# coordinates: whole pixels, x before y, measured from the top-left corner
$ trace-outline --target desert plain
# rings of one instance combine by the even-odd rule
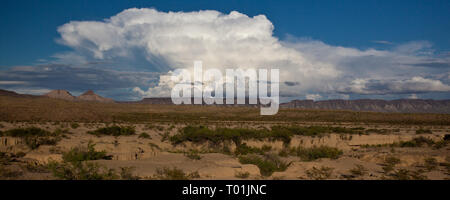
[[[276,116],[260,116],[258,107],[230,106],[157,105],[130,103],[74,101],[47,98],[0,96],[0,179],[30,179],[37,180],[60,179],[69,180],[92,179],[130,179],[134,180],[177,179],[202,179],[313,180],[332,179],[355,180],[417,180],[424,179],[441,180],[450,178],[450,114],[368,112],[337,110],[313,110],[293,108],[282,108]]]

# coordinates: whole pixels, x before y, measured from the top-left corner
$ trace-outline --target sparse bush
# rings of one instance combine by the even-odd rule
[[[25,143],[26,145],[32,149],[37,149],[39,146],[44,145],[56,145],[60,138],[50,137],[26,137],[25,139],[24,137]]]
[[[13,170],[9,169],[4,166],[0,165],[0,179],[16,179],[22,175],[24,173],[21,171],[17,170]]]
[[[265,128],[259,129],[237,128],[222,128],[210,129],[204,126],[187,126],[182,128],[179,133],[170,137],[170,141],[175,145],[188,141],[195,143],[202,143],[208,141],[214,144],[218,144],[225,141],[233,141],[238,146],[240,145],[242,140],[247,140],[252,139],[259,140],[268,139],[274,141],[282,141],[286,147],[290,143],[291,139],[294,135],[317,136],[327,133],[339,133],[358,134],[362,134],[361,128],[326,127],[322,126],[299,127],[295,126],[272,126],[270,130]]]
[[[420,171],[410,171],[406,169],[398,169],[400,170],[395,170],[391,175],[390,173],[391,178],[395,180],[424,180],[428,178],[420,173],[422,172]]]
[[[236,155],[240,155],[255,154],[263,154],[264,152],[263,150],[256,147],[251,147],[246,145],[246,143],[244,143],[236,147],[234,154]]]
[[[296,156],[300,157],[303,161],[311,161],[322,158],[326,158],[335,159],[339,158],[339,156],[343,154],[343,152],[337,148],[325,146],[316,147],[306,148],[299,146],[296,148],[291,149],[291,153]]]
[[[200,156],[198,151],[196,150],[192,150],[192,149],[189,151],[184,153],[184,155],[190,159],[195,160],[199,160],[203,157]]]
[[[402,147],[400,148],[409,147],[421,147],[425,145],[432,146],[435,148],[441,148],[445,146],[446,144],[447,143],[443,141],[435,142],[431,139],[422,136],[406,141],[395,142],[391,144],[383,144],[371,145],[365,144],[360,146],[364,148],[369,148],[388,147]]]
[[[214,144],[218,144],[225,141],[232,141],[238,146],[240,145],[242,140],[253,139],[261,140],[263,139],[280,140],[286,143],[289,143],[291,135],[286,132],[278,131],[269,131],[264,129],[260,130],[253,129],[235,128],[222,128],[210,129],[206,127],[202,126],[195,127],[193,126],[188,126],[181,129],[179,133],[169,138],[173,145],[182,143],[188,141],[195,143],[202,143],[208,141]]]
[[[144,129],[149,130],[157,129],[155,130],[159,131],[164,131],[164,127],[159,125],[158,125],[149,124],[145,125]]]
[[[119,179],[120,175],[116,173],[114,169],[109,169],[96,163],[75,161],[73,162],[64,162],[60,163],[53,161],[49,161],[48,167],[55,177],[60,179],[67,180],[108,180]]]
[[[236,172],[235,175],[236,178],[240,178],[245,179],[249,177],[250,175],[250,173],[248,172]]]
[[[437,162],[436,158],[430,157],[429,158],[425,158],[424,161],[424,166],[428,171],[432,171],[432,170],[436,169],[439,163]]]
[[[3,165],[7,165],[12,161],[13,161],[15,156],[13,156],[15,155],[10,153],[4,152],[0,152],[0,166]]]
[[[160,131],[164,131],[165,128],[162,126],[156,126],[156,128],[155,126],[156,130]]]
[[[164,132],[166,133],[161,134],[161,142],[164,142],[169,139],[170,133],[168,132]]]
[[[21,166],[22,169],[28,171],[28,172],[37,173],[49,173],[50,171],[46,165],[38,164],[27,163],[25,166]]]
[[[61,135],[68,134],[70,133],[68,129],[64,129],[58,128],[53,132],[53,135],[57,135],[57,136]]]
[[[88,134],[90,134],[98,136],[104,135],[117,136],[125,136],[134,135],[135,133],[135,128],[131,126],[109,126],[111,127],[100,128],[93,131],[88,131]]]
[[[272,150],[272,146],[264,144],[261,148],[262,151],[264,152],[268,152]]]
[[[450,134],[445,134],[443,140],[446,141],[450,141]]]
[[[393,170],[395,166],[396,165],[400,163],[400,159],[396,157],[392,156],[388,156],[390,157],[386,157],[383,164],[384,165],[383,169],[386,174]]]
[[[432,134],[432,130],[430,129],[425,129],[421,128],[416,130],[416,134]]]
[[[144,132],[140,134],[138,138],[151,139],[151,136],[148,134]]]
[[[289,149],[288,148],[284,148],[281,150],[280,151],[278,154],[279,156],[284,157],[288,157],[289,155]]]
[[[355,167],[349,170],[352,175],[356,177],[358,177],[366,175],[368,172],[367,168],[366,168],[362,165],[359,164],[355,165]]]
[[[106,151],[96,151],[94,147],[95,145],[89,142],[86,148],[77,147],[70,150],[70,151],[62,154],[63,162],[50,161],[47,167],[53,174],[57,178],[65,180],[103,180],[126,179],[134,179],[139,178],[132,175],[132,168],[121,168],[121,171],[118,173],[113,169],[108,168],[97,163],[87,162],[92,160],[107,159],[111,159],[111,157],[106,155]]]
[[[20,137],[22,138],[35,136],[36,137],[53,136],[57,136],[50,132],[36,127],[30,127],[28,128],[18,128],[9,130],[4,132],[3,135],[5,136],[16,137]]]
[[[108,156],[106,152],[104,151],[96,151],[95,148],[95,144],[94,144],[90,141],[87,146],[86,148],[78,147],[73,148],[69,151],[65,153],[63,153],[62,157],[65,162],[77,162],[93,160],[98,160],[103,159],[110,160],[112,156]]]
[[[120,172],[119,172],[121,179],[126,180],[139,180],[140,178],[140,177],[133,174],[133,172],[134,168],[132,167],[120,167]]]
[[[34,127],[30,127],[28,128],[18,128],[9,130],[3,133],[4,136],[17,137],[23,138],[24,141],[27,146],[32,149],[35,149],[42,145],[56,145],[58,141],[62,140],[61,139],[61,136],[63,133],[57,131],[53,132],[51,132],[38,128]]]
[[[16,157],[21,158],[25,156],[27,154],[25,152],[19,151],[21,152],[17,152],[15,155]]]
[[[232,153],[230,147],[227,145],[223,145],[223,146],[220,152],[227,155],[231,155]]]
[[[334,169],[329,167],[321,166],[323,167],[319,168],[314,167],[308,170],[306,170],[306,173],[309,178],[316,180],[322,180],[329,179],[331,176]]]
[[[272,175],[273,172],[280,171],[285,171],[288,167],[290,164],[280,160],[276,155],[265,155],[262,159],[262,157],[255,155],[249,155],[247,156],[240,156],[239,159],[240,163],[245,164],[253,164],[257,166],[260,170],[260,174],[263,176],[268,176]]]
[[[196,178],[200,178],[200,177],[197,171],[187,174],[182,170],[175,167],[172,168],[172,169],[165,167],[166,168],[158,169],[157,168],[156,173],[153,177],[153,179],[166,180],[188,180]]]
[[[413,138],[412,140],[408,141],[403,141],[396,143],[395,143],[391,146],[404,147],[421,147],[426,144],[427,145],[432,146],[434,143],[435,142],[431,139],[421,136],[419,137]]]
[[[159,150],[161,150],[161,148],[157,145],[151,142],[149,142],[149,145],[152,149],[155,148]]]
[[[367,129],[365,132],[368,134],[372,133],[381,134],[387,134],[389,131],[386,129]]]
[[[70,125],[72,129],[77,129],[80,125],[77,123],[71,123]]]
[[[449,142],[449,140],[441,140],[439,141],[434,143],[433,147],[436,149],[440,149],[446,146],[447,146],[447,145]]]

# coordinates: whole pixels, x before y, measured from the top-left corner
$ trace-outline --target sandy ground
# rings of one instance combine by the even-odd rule
[[[383,169],[386,158],[392,156],[400,159],[400,163],[395,165],[394,170],[406,169],[411,173],[415,172],[428,179],[449,179],[450,148],[448,145],[439,149],[428,147],[391,147],[385,146],[368,148],[363,145],[384,145],[402,141],[407,141],[419,136],[415,131],[420,128],[427,128],[433,130],[433,134],[423,134],[419,135],[437,141],[442,140],[445,134],[449,134],[450,126],[431,126],[423,127],[407,125],[359,124],[343,123],[337,125],[343,127],[363,127],[367,129],[379,129],[396,130],[381,134],[372,133],[365,135],[331,134],[321,137],[295,136],[290,143],[291,147],[299,146],[310,147],[323,145],[337,148],[343,151],[343,155],[336,159],[324,158],[312,161],[306,162],[295,156],[279,157],[291,165],[284,171],[276,172],[269,176],[262,176],[258,167],[252,164],[241,164],[236,156],[222,153],[212,153],[210,145],[206,143],[197,145],[186,143],[182,145],[173,146],[169,141],[163,139],[165,134],[172,135],[177,133],[185,124],[162,123],[152,125],[163,128],[146,128],[146,124],[132,124],[136,129],[137,134],[132,136],[104,136],[98,137],[86,133],[88,131],[109,125],[104,123],[88,124],[80,123],[80,127],[74,129],[70,127],[70,123],[44,123],[38,124],[1,122],[3,131],[14,128],[35,126],[52,131],[58,129],[68,129],[70,133],[54,146],[43,145],[31,151],[20,138],[6,137],[0,137],[0,152],[14,153],[23,152],[27,154],[4,167],[11,170],[18,170],[23,173],[15,179],[54,179],[53,175],[45,170],[27,170],[27,165],[44,166],[50,160],[61,161],[62,153],[79,146],[86,146],[89,141],[96,144],[95,149],[99,151],[103,150],[112,156],[112,160],[102,160],[92,161],[110,168],[132,167],[134,174],[142,179],[151,178],[157,170],[165,167],[182,169],[185,173],[198,172],[200,179],[320,179],[322,171],[314,173],[313,169],[330,168],[326,179],[383,179],[392,178]],[[232,123],[209,123],[210,127],[220,126],[253,128],[258,127],[269,127],[275,123],[258,122]],[[260,141],[244,141],[248,146],[257,147],[268,145],[272,147],[270,153],[276,154],[284,148],[282,142]],[[190,159],[183,153],[193,149],[200,151],[201,160]],[[434,158],[437,162],[433,169],[426,169],[425,159]],[[356,175],[350,171],[358,166],[362,166],[364,173]],[[138,134],[146,132],[152,138],[139,138]],[[301,126],[322,124],[324,123],[297,123]],[[247,177],[238,176],[239,173],[248,173]],[[231,151],[235,148],[231,143],[230,145]]]

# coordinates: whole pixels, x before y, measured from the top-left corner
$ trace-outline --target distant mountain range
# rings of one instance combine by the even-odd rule
[[[386,112],[418,113],[443,113],[450,114],[450,100],[414,99],[383,100],[373,99],[360,99],[358,100],[325,100],[321,101],[305,100],[295,100],[285,103],[280,104],[280,108],[318,109],[329,110],[342,110],[363,111]],[[43,95],[37,95],[19,94],[15,92],[0,89],[0,96],[22,97],[29,98],[54,98],[72,101],[90,101],[110,103],[115,102],[113,99],[103,97],[94,93],[92,90],[87,91],[79,96],[74,96],[69,92],[65,90],[54,90]],[[116,101],[116,103],[150,104],[159,105],[169,105],[173,104],[171,98],[145,98],[139,101]],[[258,105],[250,105],[238,105],[241,106],[250,106],[254,107]]]
[[[76,97],[74,96],[69,92],[65,90],[54,90],[47,93],[43,95],[43,96],[51,98],[55,98],[60,99],[72,101],[87,101],[106,102],[114,102],[114,100],[109,98],[106,98],[96,94],[91,90],[89,90],[82,94]]]
[[[450,113],[450,100],[435,100],[429,99],[425,100],[421,99],[406,99],[390,100],[368,99],[361,99],[357,100],[325,100],[321,101],[305,100],[295,100],[285,103],[280,104],[280,108],[291,108],[310,109],[333,110],[342,110],[363,111],[386,112],[418,113]],[[151,104],[168,105],[173,104],[170,98],[145,98],[141,100],[133,102],[126,102],[128,103]],[[247,104],[244,106],[250,106],[254,107],[258,105],[251,105]]]
[[[61,99],[69,101],[87,101],[106,102],[110,102],[108,103],[114,102],[114,100],[109,98],[106,98],[96,94],[91,90],[87,91],[84,93],[78,96],[74,96],[69,92],[66,90],[53,90],[43,95],[37,95],[19,94],[15,92],[11,91],[5,90],[0,89],[0,96],[20,97],[33,98],[48,98]]]
[[[389,100],[367,99],[361,99],[357,100],[326,100],[322,101],[304,100],[294,100],[290,102],[280,104],[280,107],[285,108],[292,108],[315,109],[338,110],[367,111],[384,112],[420,113],[450,113],[450,100],[433,100],[429,99],[425,100],[421,99],[407,99]]]

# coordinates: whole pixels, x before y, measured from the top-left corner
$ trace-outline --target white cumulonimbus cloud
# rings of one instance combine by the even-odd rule
[[[134,8],[125,10],[118,14],[102,21],[73,21],[58,27],[61,37],[58,42],[73,48],[76,55],[91,56],[95,59],[133,58],[137,52],[142,52],[149,65],[166,65],[168,70],[181,69],[193,70],[193,61],[202,60],[204,69],[213,68],[221,69],[230,68],[248,69],[253,68],[280,68],[280,94],[286,96],[298,96],[308,94],[322,94],[326,93],[334,95],[341,94],[345,96],[352,93],[363,94],[415,93],[430,92],[449,92],[448,78],[450,74],[442,75],[442,70],[428,66],[443,64],[448,66],[449,59],[434,56],[431,49],[431,44],[425,41],[412,42],[396,46],[389,50],[360,49],[328,45],[320,41],[288,37],[284,42],[273,35],[274,25],[263,14],[251,17],[235,11],[225,14],[216,11],[180,12],[163,12],[146,8],[138,9]],[[174,84],[168,75],[162,75],[158,84],[147,89],[135,88],[132,90],[142,96],[167,96]],[[63,54],[58,58],[65,58]]]

